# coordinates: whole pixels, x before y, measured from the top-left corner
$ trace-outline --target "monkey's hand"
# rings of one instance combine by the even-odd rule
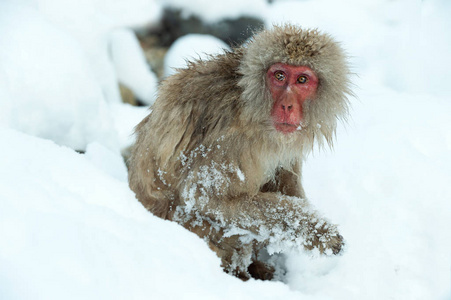
[[[307,236],[304,243],[304,247],[309,250],[316,248],[322,253],[328,255],[335,254],[333,255],[339,254],[342,250],[344,243],[343,237],[339,234],[337,229],[335,225],[328,224],[323,220],[319,220],[316,224],[313,222],[309,224],[310,228],[309,228]]]
[[[259,273],[252,269],[248,269],[252,262],[252,253],[257,249],[265,247],[269,254],[284,252],[293,248],[304,248],[308,250],[318,249],[320,253],[328,255],[337,254],[341,251],[343,244],[343,238],[339,235],[335,225],[330,224],[313,210],[307,200],[301,198],[288,196],[277,193],[260,193],[254,197],[244,196],[227,200],[213,199],[204,202],[200,197],[191,197],[191,202],[177,208],[174,220],[181,224],[207,241],[211,249],[215,251],[222,260],[222,265],[226,271],[246,280],[250,277],[249,271]]]
[[[254,197],[239,201],[228,207],[227,213],[222,214],[223,219],[221,225],[226,228],[224,236],[231,236],[235,234],[241,235],[242,241],[252,238],[261,243],[265,244],[269,252],[275,253],[284,251],[290,248],[303,247],[309,250],[318,249],[320,253],[328,255],[337,254],[342,250],[344,244],[343,237],[339,234],[336,226],[330,223],[319,215],[311,206],[307,200],[296,197],[292,197],[273,193],[261,193]]]

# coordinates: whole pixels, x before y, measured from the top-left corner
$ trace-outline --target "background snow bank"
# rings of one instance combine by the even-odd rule
[[[230,19],[242,16],[248,16],[260,18],[264,17],[267,11],[268,7],[267,1],[263,0],[250,0],[244,1],[240,0],[236,0],[209,2],[201,0],[193,0],[189,1],[179,0],[167,0],[163,2],[165,6],[181,10],[182,14],[186,19],[193,15],[197,16],[203,20],[209,22],[219,21],[225,19]]]
[[[113,124],[102,92],[91,73],[87,60],[79,44],[67,34],[53,25],[31,8],[0,3],[0,88],[7,97],[0,99],[0,109],[3,115],[8,117],[0,120],[3,124],[30,134],[53,140],[76,149],[83,149],[89,141],[96,140],[114,149],[118,147],[116,134],[111,129]]]
[[[152,72],[150,70],[138,41],[133,31],[125,29],[116,29],[110,33],[110,39],[111,45],[110,49],[111,53],[111,58],[114,64],[116,72],[117,72],[119,81],[131,89],[139,100],[148,105],[152,105],[156,96],[157,84],[158,84],[156,75]]]
[[[51,0],[29,0],[41,13],[53,23],[64,30],[81,44],[86,54],[94,76],[108,103],[117,103],[121,102],[118,87],[118,75],[115,71],[115,67],[119,71],[124,70],[122,62],[128,58],[131,66],[137,66],[136,71],[134,78],[143,74],[143,70],[147,71],[145,77],[153,77],[145,63],[137,57],[127,57],[131,48],[134,52],[138,51],[129,37],[122,38],[121,42],[127,42],[122,46],[116,44],[115,48],[125,49],[129,51],[117,51],[113,61],[110,55],[111,48],[117,40],[115,35],[111,36],[111,32],[125,27],[130,28],[142,28],[155,25],[160,18],[162,11],[162,6],[153,0],[114,1],[94,0],[61,0],[57,1]],[[132,70],[128,67],[125,74],[119,74],[119,79],[129,78],[134,75]],[[143,101],[151,103],[154,95],[140,93]],[[146,86],[137,87],[137,82],[128,88],[140,91],[145,90]],[[120,62],[119,66],[115,66],[115,61]],[[147,83],[142,78],[140,82]],[[127,80],[123,84],[131,83]]]
[[[164,73],[166,77],[176,73],[177,69],[182,68],[186,68],[186,61],[193,61],[199,59],[208,59],[208,56],[223,53],[224,49],[230,49],[227,44],[226,44],[221,40],[209,35],[195,34],[188,34],[176,40],[169,49],[165,57],[164,66]]]
[[[0,2],[0,113],[0,124],[37,136],[50,139],[60,144],[79,150],[85,150],[88,143],[96,141],[116,151],[126,149],[134,140],[123,136],[123,130],[129,137],[133,128],[142,118],[141,113],[134,114],[137,118],[128,113],[131,109],[121,103],[118,86],[118,80],[131,88],[140,99],[149,104],[154,101],[157,84],[156,76],[150,71],[136,37],[127,29],[117,29],[118,25],[143,24],[136,18],[134,23],[123,17],[117,20],[98,9],[100,3],[80,3],[69,0],[61,1],[49,1],[39,0],[33,5],[18,4],[13,1]],[[115,129],[125,122],[113,118],[112,114],[118,115],[117,111],[122,111],[133,119],[132,126],[122,128],[119,138]],[[148,11],[146,21],[152,20],[152,10]],[[139,10],[140,6],[136,4],[135,10]]]

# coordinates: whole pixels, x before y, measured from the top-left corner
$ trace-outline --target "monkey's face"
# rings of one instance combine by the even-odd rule
[[[267,82],[273,101],[273,106],[271,112],[271,116],[275,129],[280,132],[286,134],[291,133],[299,129],[304,119],[303,111],[304,103],[308,100],[312,100],[316,94],[318,86],[318,78],[313,70],[306,66],[296,66],[280,63],[276,63],[269,68],[266,75]]]

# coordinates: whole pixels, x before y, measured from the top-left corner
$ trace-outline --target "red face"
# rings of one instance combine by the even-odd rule
[[[274,104],[271,113],[272,120],[277,131],[287,134],[296,131],[303,120],[303,105],[306,100],[315,97],[318,85],[318,78],[311,68],[304,66],[296,66],[280,63],[276,63],[269,68],[267,72],[267,80]]]

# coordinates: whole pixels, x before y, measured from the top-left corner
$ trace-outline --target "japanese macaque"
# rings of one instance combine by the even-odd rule
[[[177,222],[205,240],[221,259],[225,271],[245,280],[249,278],[271,279],[275,270],[272,266],[259,258],[261,251],[271,254],[294,248],[316,249],[325,255],[338,254],[342,249],[344,242],[336,227],[318,214],[307,201],[301,183],[301,169],[303,160],[317,142],[320,146],[332,143],[337,122],[348,114],[348,97],[351,93],[349,77],[350,73],[343,50],[329,35],[313,30],[305,30],[289,24],[258,33],[246,44],[206,60],[191,62],[187,68],[168,78],[161,85],[158,97],[150,113],[136,128],[137,139],[129,162],[129,184],[141,203],[156,216]]]

